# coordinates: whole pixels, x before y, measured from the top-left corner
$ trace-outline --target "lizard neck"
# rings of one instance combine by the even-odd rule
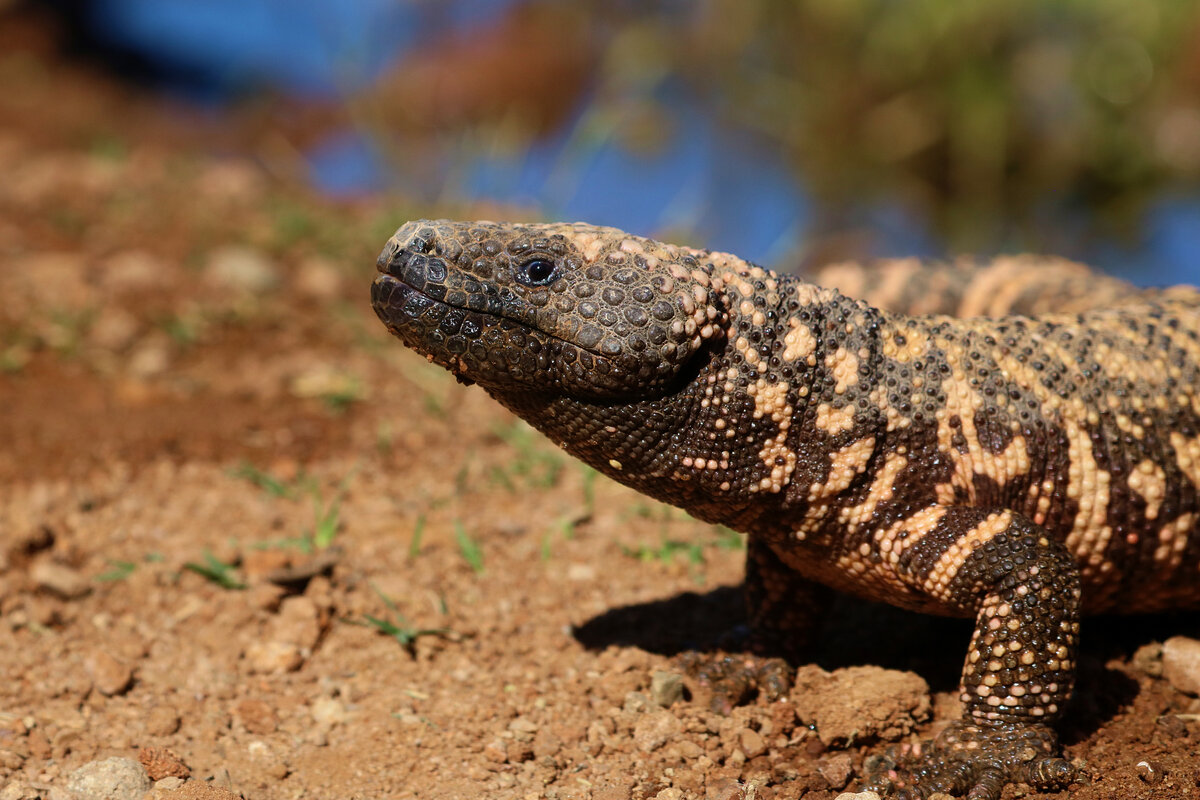
[[[859,415],[860,374],[867,374],[878,347],[879,312],[836,292],[725,258],[709,265],[730,320],[724,334],[707,343],[672,389],[650,397],[599,401],[557,395],[489,389],[495,398],[572,454],[611,478],[708,521],[723,523],[740,530],[783,529],[806,512],[811,486],[828,478],[828,459],[823,457],[833,438],[865,437],[869,421]]]

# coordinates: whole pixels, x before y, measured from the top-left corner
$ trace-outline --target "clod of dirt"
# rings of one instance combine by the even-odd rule
[[[48,559],[41,559],[34,563],[30,571],[30,577],[39,588],[47,591],[63,599],[71,600],[83,597],[90,593],[91,587],[84,576],[68,566],[57,563]]]
[[[276,732],[279,722],[278,717],[270,705],[259,699],[245,699],[234,706],[234,714],[250,734],[265,735]]]
[[[92,679],[97,690],[105,696],[113,696],[122,694],[129,689],[132,683],[133,676],[131,668],[104,650],[96,650],[88,658],[85,663],[88,674]]]
[[[928,718],[930,710],[929,688],[925,681],[914,673],[888,670],[873,666],[851,667],[828,673],[813,664],[799,668],[790,696],[800,719],[806,724],[815,724],[820,741],[827,747],[880,739],[895,740],[911,732],[918,721]]]
[[[138,759],[145,769],[150,780],[157,782],[165,778],[170,777],[185,779],[190,776],[190,769],[175,752],[168,748],[162,747],[144,747],[139,750]]]
[[[245,652],[246,659],[251,672],[260,673],[277,673],[297,670],[311,654],[320,638],[327,621],[313,600],[305,596],[294,596],[282,601],[279,615],[274,618],[266,641],[250,643]]]
[[[638,721],[634,728],[633,735],[634,743],[639,751],[648,753],[656,750],[672,738],[679,734],[682,728],[680,721],[672,714],[666,711],[657,711],[646,715]]]
[[[221,787],[216,786],[200,781],[192,780],[187,782],[180,788],[164,796],[164,800],[244,800],[241,796]]]
[[[151,736],[157,736],[162,737],[169,736],[179,730],[181,722],[179,714],[176,709],[166,706],[158,706],[150,711],[146,717],[146,733]]]
[[[825,779],[833,789],[840,789],[848,783],[853,774],[853,768],[851,756],[846,753],[840,753],[822,761],[818,767],[818,771]]]
[[[151,782],[144,768],[136,761],[126,758],[113,757],[100,761],[95,761],[85,764],[70,775],[66,783],[66,790],[77,800],[140,800],[143,794],[150,789]]]
[[[1200,641],[1187,637],[1177,636],[1169,639],[1163,644],[1162,671],[1164,676],[1176,690],[1193,695],[1200,695]]]
[[[41,800],[42,796],[41,792],[28,784],[20,781],[14,781],[5,785],[0,791],[0,800]]]

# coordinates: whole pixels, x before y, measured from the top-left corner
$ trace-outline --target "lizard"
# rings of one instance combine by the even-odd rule
[[[867,775],[869,788],[901,798],[948,792],[995,800],[1009,782],[1056,789],[1072,781],[1076,769],[1063,758],[1054,727],[1073,688],[1083,612],[1145,612],[1200,606],[1200,289],[1185,287],[1105,292],[1097,305],[1076,289],[1077,268],[1055,265],[1070,312],[968,317],[886,311],[831,288],[766,269],[727,253],[684,247],[584,223],[527,224],[420,220],[399,227],[378,257],[371,302],[379,318],[404,344],[489,394],[575,457],[640,492],[747,534],[746,603],[753,647],[801,654],[824,587],[926,613],[975,619],[958,689],[964,715],[900,763]],[[945,310],[961,306],[970,284],[956,278],[936,305]],[[1012,292],[1001,310],[1030,310],[1032,302]],[[857,275],[877,283],[880,270]]]

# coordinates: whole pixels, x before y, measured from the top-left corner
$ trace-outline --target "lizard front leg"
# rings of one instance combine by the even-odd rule
[[[902,797],[925,797],[936,791],[960,794],[979,800],[996,800],[1006,783],[1023,782],[1046,788],[1065,785],[1074,771],[1060,756],[1053,723],[1073,689],[1081,596],[1078,568],[1066,549],[1030,520],[1010,510],[992,511],[967,507],[934,508],[921,515],[927,529],[898,530],[888,555],[898,577],[919,593],[956,610],[975,613],[976,625],[962,673],[960,692],[965,714],[932,742],[903,754],[896,769],[881,768],[870,779],[870,788]]]

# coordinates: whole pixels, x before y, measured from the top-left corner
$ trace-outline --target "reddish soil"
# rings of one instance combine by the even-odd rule
[[[740,619],[741,541],[587,472],[472,388],[461,387],[390,340],[365,300],[377,250],[411,211],[392,201],[333,205],[265,170],[253,134],[243,144],[257,159],[205,154],[201,116],[136,94],[37,48],[0,49],[0,452],[0,780],[33,797],[61,796],[68,776],[83,764],[111,756],[142,757],[154,774],[191,777],[181,790],[159,785],[154,797],[216,797],[214,785],[255,800],[294,798],[834,798],[887,743],[928,735],[956,714],[950,695],[968,631],[962,623],[925,619],[846,601],[831,611],[829,635],[788,698],[715,715],[697,697],[667,703],[676,653],[709,644]],[[1160,679],[1151,641],[1198,629],[1195,615],[1088,624],[1081,685],[1064,730],[1068,753],[1091,779],[1055,796],[1086,800],[1200,798],[1198,702]],[[220,140],[237,141],[235,116]]]

